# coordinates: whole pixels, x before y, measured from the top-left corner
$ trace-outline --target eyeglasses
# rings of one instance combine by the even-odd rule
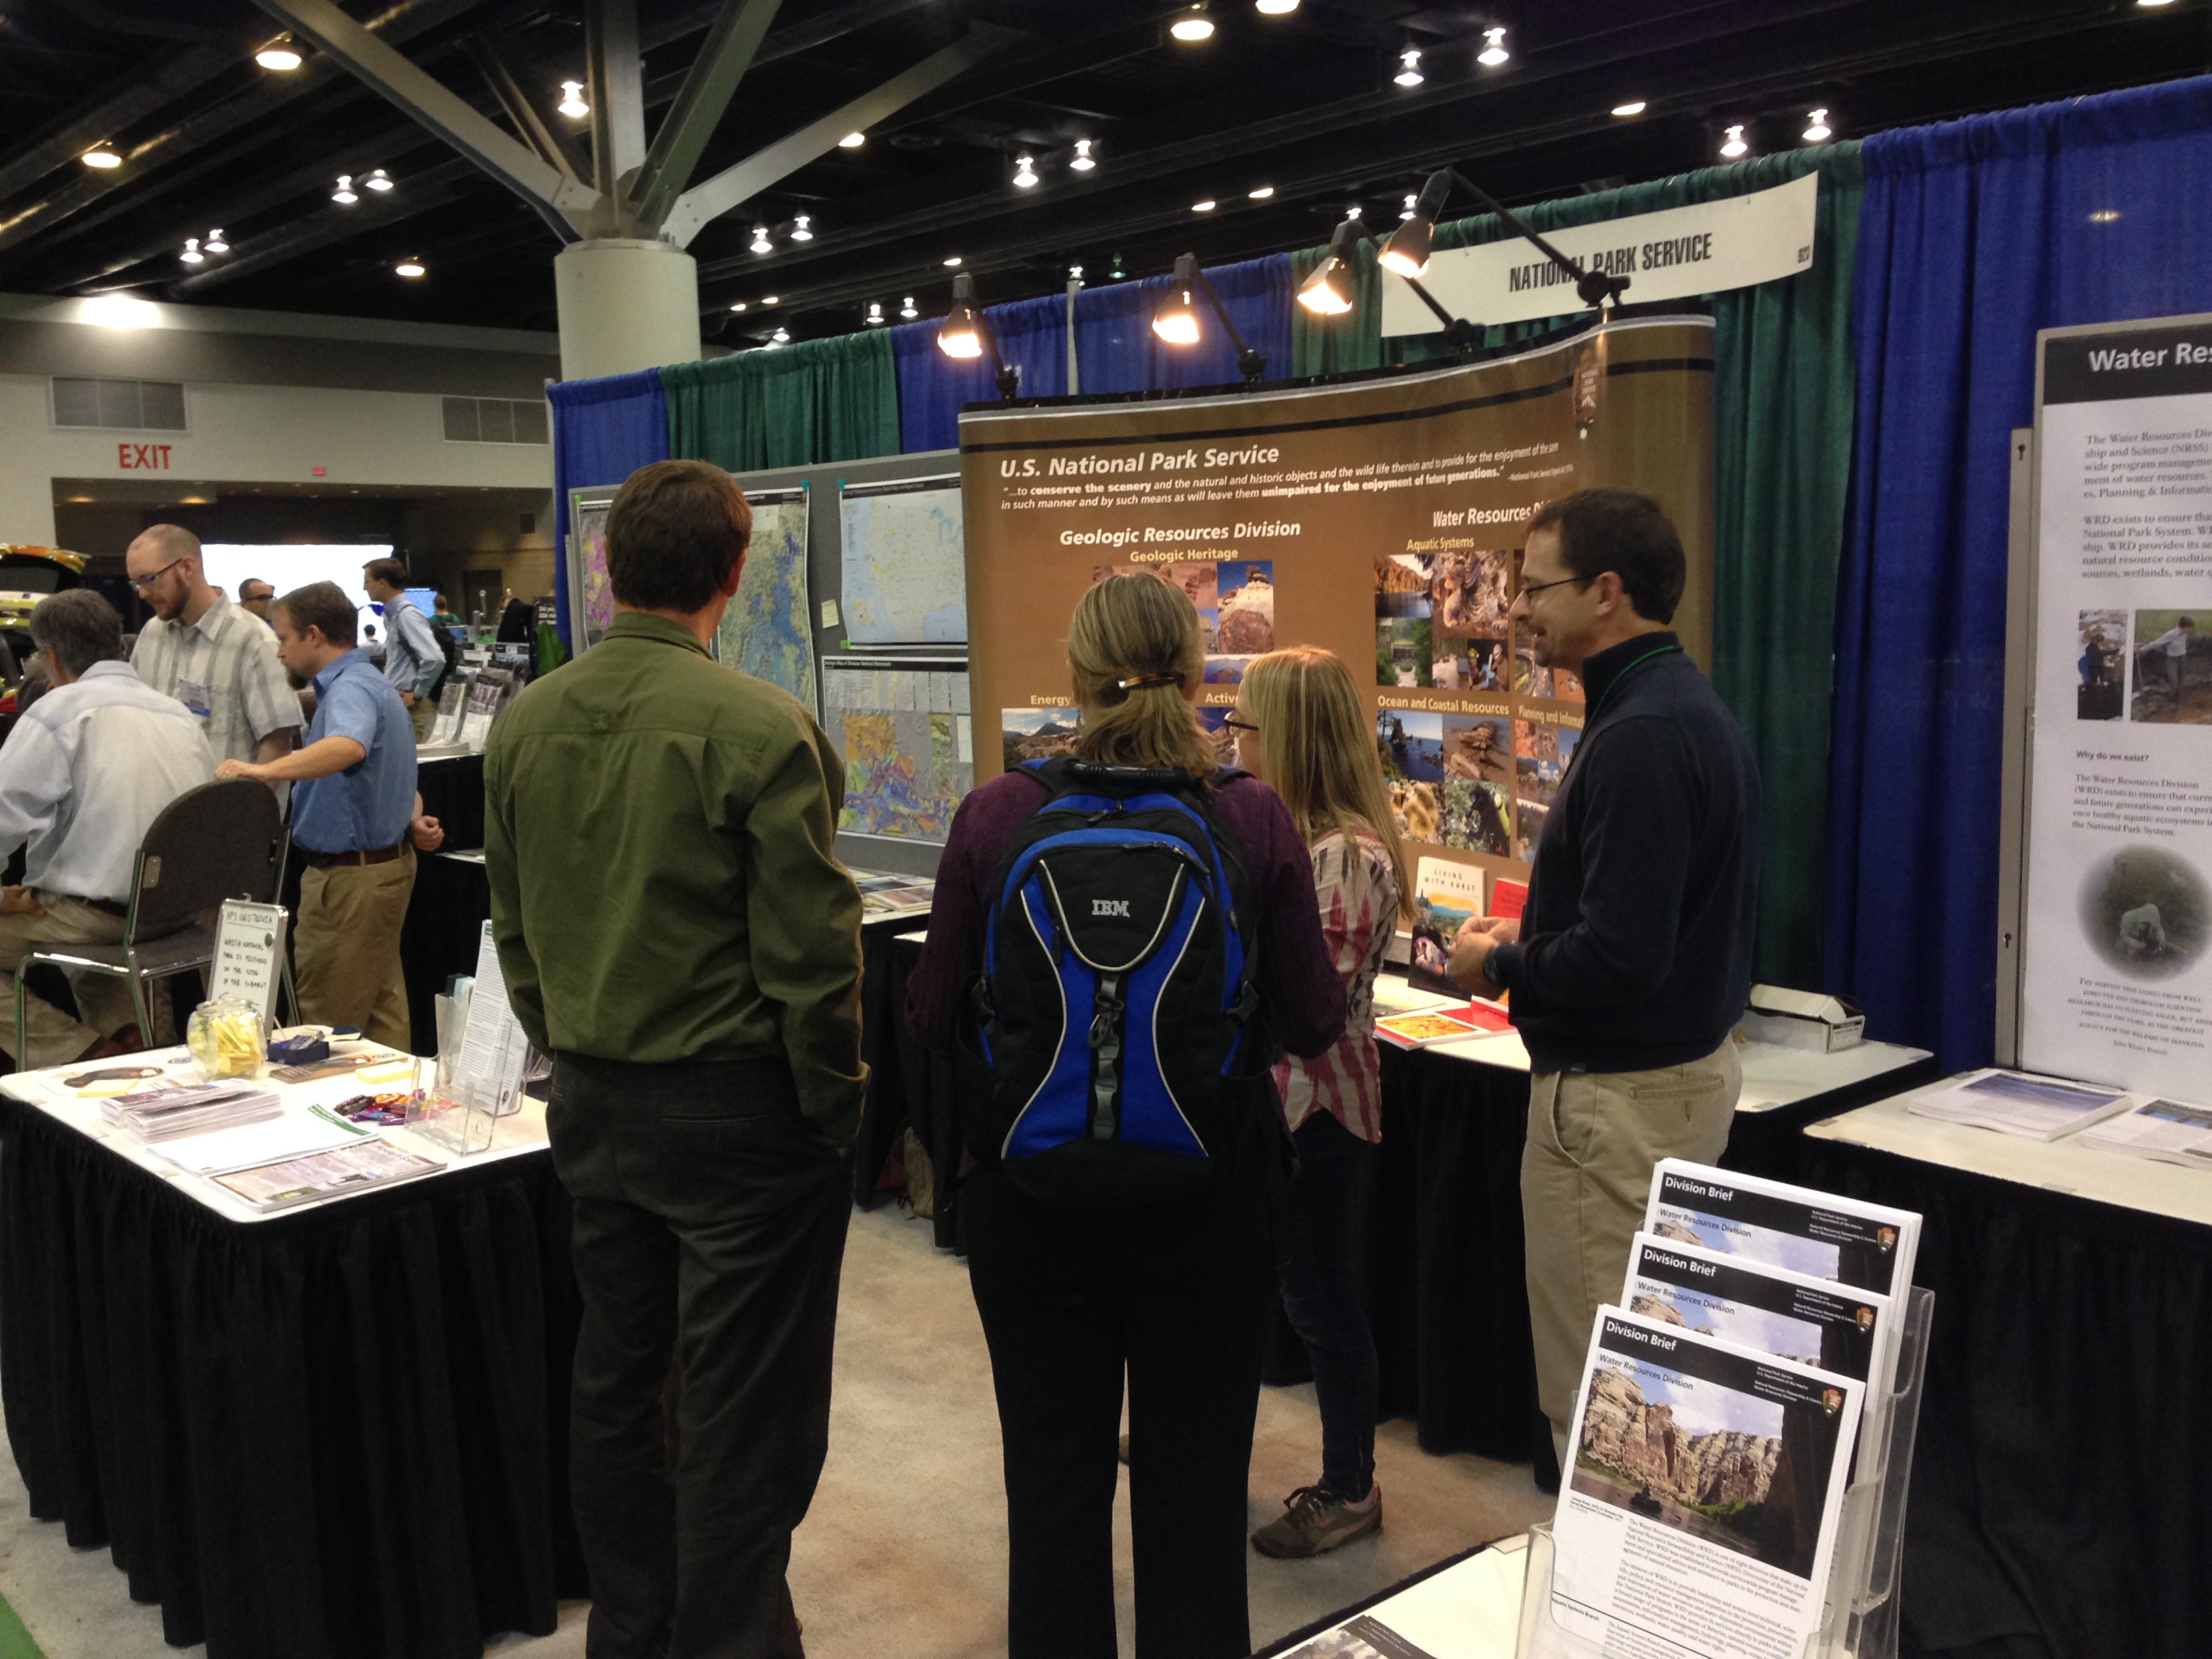
[[[1517,597],[1528,597],[1550,588],[1570,584],[1586,586],[1596,578],[1570,577],[1532,585],[1522,585],[1517,591]]]
[[[1243,720],[1231,714],[1224,716],[1223,725],[1230,729],[1257,734],[1261,729],[1256,726]]]
[[[142,592],[148,591],[165,574],[183,561],[183,556],[174,560],[148,575],[130,579],[131,587]]]

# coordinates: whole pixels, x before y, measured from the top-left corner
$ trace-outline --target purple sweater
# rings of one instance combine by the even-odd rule
[[[1279,796],[1264,784],[1248,777],[1231,783],[1214,796],[1215,812],[1242,849],[1261,917],[1257,975],[1266,1009],[1289,1051],[1304,1058],[1324,1054],[1341,1034],[1347,1018],[1345,993],[1322,936],[1310,854]],[[994,877],[1015,831],[1047,798],[1045,787],[1024,772],[1003,774],[971,793],[959,806],[940,862],[927,939],[920,963],[908,980],[906,1018],[915,1040],[940,1053],[953,1052],[956,1028],[980,969]]]

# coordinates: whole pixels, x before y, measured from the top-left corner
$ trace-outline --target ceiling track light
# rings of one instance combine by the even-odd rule
[[[122,167],[122,157],[108,143],[102,143],[86,151],[79,157],[83,164],[96,170],[112,170]]]
[[[1193,203],[1192,210],[1197,213],[1208,213],[1215,210],[1218,204],[1214,199],[1206,198]]]
[[[1091,153],[1092,140],[1086,138],[1079,138],[1074,143],[1074,153],[1069,162],[1070,170],[1083,172],[1092,170],[1097,164]]]
[[[352,205],[359,199],[352,186],[352,175],[339,175],[331,200],[342,205]]]
[[[1400,53],[1401,70],[1394,78],[1395,84],[1407,88],[1415,87],[1424,83],[1425,77],[1419,67],[1421,53],[1418,48],[1409,46]]]
[[[957,268],[963,264],[962,256],[955,255],[945,258],[941,263],[946,268]]]
[[[1175,40],[1188,44],[1195,44],[1210,39],[1214,32],[1214,24],[1206,15],[1207,7],[1204,0],[1196,0],[1187,13],[1170,25],[1170,33]]]
[[[590,107],[582,98],[583,85],[580,82],[572,80],[561,82],[564,98],[556,107],[558,113],[573,119],[580,119],[591,114]]]
[[[1630,118],[1644,113],[1647,107],[1646,100],[1635,100],[1622,103],[1613,107],[1610,113],[1616,118]]]
[[[742,313],[749,308],[748,302],[739,301],[732,303],[728,308],[732,313]]]
[[[793,228],[789,234],[791,241],[801,243],[813,240],[813,234],[810,228],[811,220],[809,215],[801,214],[794,216]]]
[[[221,255],[229,252],[229,246],[221,228],[217,228],[211,230],[202,244],[206,252]]]
[[[426,268],[419,258],[410,258],[402,260],[394,265],[394,273],[403,278],[416,279],[426,275]]]
[[[1015,186],[1026,189],[1035,186],[1040,180],[1034,167],[1034,157],[1024,153],[1017,158],[1016,170],[1012,180]]]
[[[1237,353],[1238,367],[1249,387],[1265,379],[1267,358],[1246,342],[1193,252],[1177,256],[1167,298],[1156,308],[1152,325],[1157,336],[1170,345],[1195,344],[1202,336],[1197,301],[1201,295],[1229,335]]]
[[[1335,316],[1352,311],[1355,302],[1356,262],[1361,228],[1356,210],[1336,227],[1325,257],[1296,292],[1298,302],[1317,315]]]
[[[281,33],[255,52],[254,61],[262,68],[281,73],[294,72],[302,66],[303,57],[289,33]]]
[[[1263,185],[1253,189],[1248,192],[1248,198],[1257,201],[1272,198],[1275,192],[1273,185]]]
[[[188,264],[197,264],[203,262],[204,258],[198,238],[187,238],[179,258],[182,262]]]
[[[380,193],[388,191],[394,188],[394,184],[383,167],[374,168],[362,181],[365,188]]]
[[[917,318],[919,313],[913,295],[902,296],[901,313],[902,319],[912,320]]]
[[[1255,9],[1262,15],[1279,16],[1290,15],[1297,11],[1300,0],[1255,0]]]
[[[1411,221],[1415,216],[1418,210],[1418,195],[1409,192],[1405,198],[1403,209],[1399,216],[1401,222]]]
[[[763,295],[760,302],[764,307],[772,307],[777,305],[780,301],[780,295],[771,294]]]
[[[1740,159],[1747,155],[1750,148],[1745,138],[1746,125],[1740,124],[1727,125],[1725,141],[1719,147],[1719,155],[1729,160]]]
[[[856,149],[863,147],[867,139],[864,131],[854,131],[845,135],[838,140],[838,148],[848,149]]]
[[[1826,143],[1832,137],[1833,131],[1828,120],[1829,110],[1823,106],[1808,112],[1808,124],[1802,135],[1803,142],[1815,144]]]
[[[881,301],[870,301],[865,324],[870,326],[882,326],[886,320],[883,313]]]
[[[769,254],[774,249],[767,226],[756,226],[750,251],[756,254]]]
[[[791,337],[787,329],[779,325],[771,337],[771,343],[776,345],[787,344]]]
[[[1485,47],[1477,56],[1477,63],[1490,67],[1498,67],[1509,61],[1510,54],[1504,44],[1506,30],[1504,27],[1492,27],[1484,30]]]
[[[1018,392],[1020,370],[1005,362],[996,339],[980,304],[973,276],[963,271],[954,281],[950,307],[936,337],[939,349],[955,360],[968,361],[981,358],[987,349],[994,364],[995,385],[1002,400],[1010,403]]]

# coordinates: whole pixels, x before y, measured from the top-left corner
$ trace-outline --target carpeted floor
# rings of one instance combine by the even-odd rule
[[[908,1659],[986,1659],[1004,1652],[1005,1528],[996,1423],[986,1352],[963,1265],[932,1249],[929,1226],[885,1209],[854,1217],[844,1268],[830,1457],[813,1509],[796,1540],[791,1579],[812,1659],[856,1659],[896,1652]],[[1410,1424],[1391,1423],[1378,1431],[1377,1462],[1387,1516],[1383,1534],[1314,1561],[1291,1563],[1249,1557],[1253,1637],[1257,1647],[1474,1544],[1522,1529],[1552,1511],[1525,1469],[1468,1456],[1429,1457],[1415,1446]],[[0,1589],[47,1659],[154,1659],[176,1652],[161,1643],[157,1611],[132,1604],[105,1553],[70,1551],[56,1527],[29,1522],[12,1459],[0,1466]],[[1253,1524],[1273,1518],[1281,1497],[1318,1474],[1319,1431],[1310,1387],[1267,1390],[1261,1398],[1251,1482]],[[543,1638],[506,1638],[489,1644],[501,1659],[581,1659],[586,1606],[564,1606],[561,1632]],[[1116,1521],[1123,1653],[1130,1651],[1127,1507]],[[0,1635],[0,1656],[15,1658]]]

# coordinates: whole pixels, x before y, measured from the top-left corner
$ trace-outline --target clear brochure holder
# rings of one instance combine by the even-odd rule
[[[1881,1401],[1869,1402],[1859,1460],[1842,1504],[1821,1629],[1808,1641],[1804,1659],[1897,1659],[1900,1603],[1897,1593],[1905,1510],[1934,1302],[1933,1292],[1914,1286],[1907,1297],[1893,1389]],[[1553,1593],[1554,1546],[1550,1522],[1530,1528],[1516,1659],[1601,1659],[1605,1644],[1562,1626],[1554,1617]]]

